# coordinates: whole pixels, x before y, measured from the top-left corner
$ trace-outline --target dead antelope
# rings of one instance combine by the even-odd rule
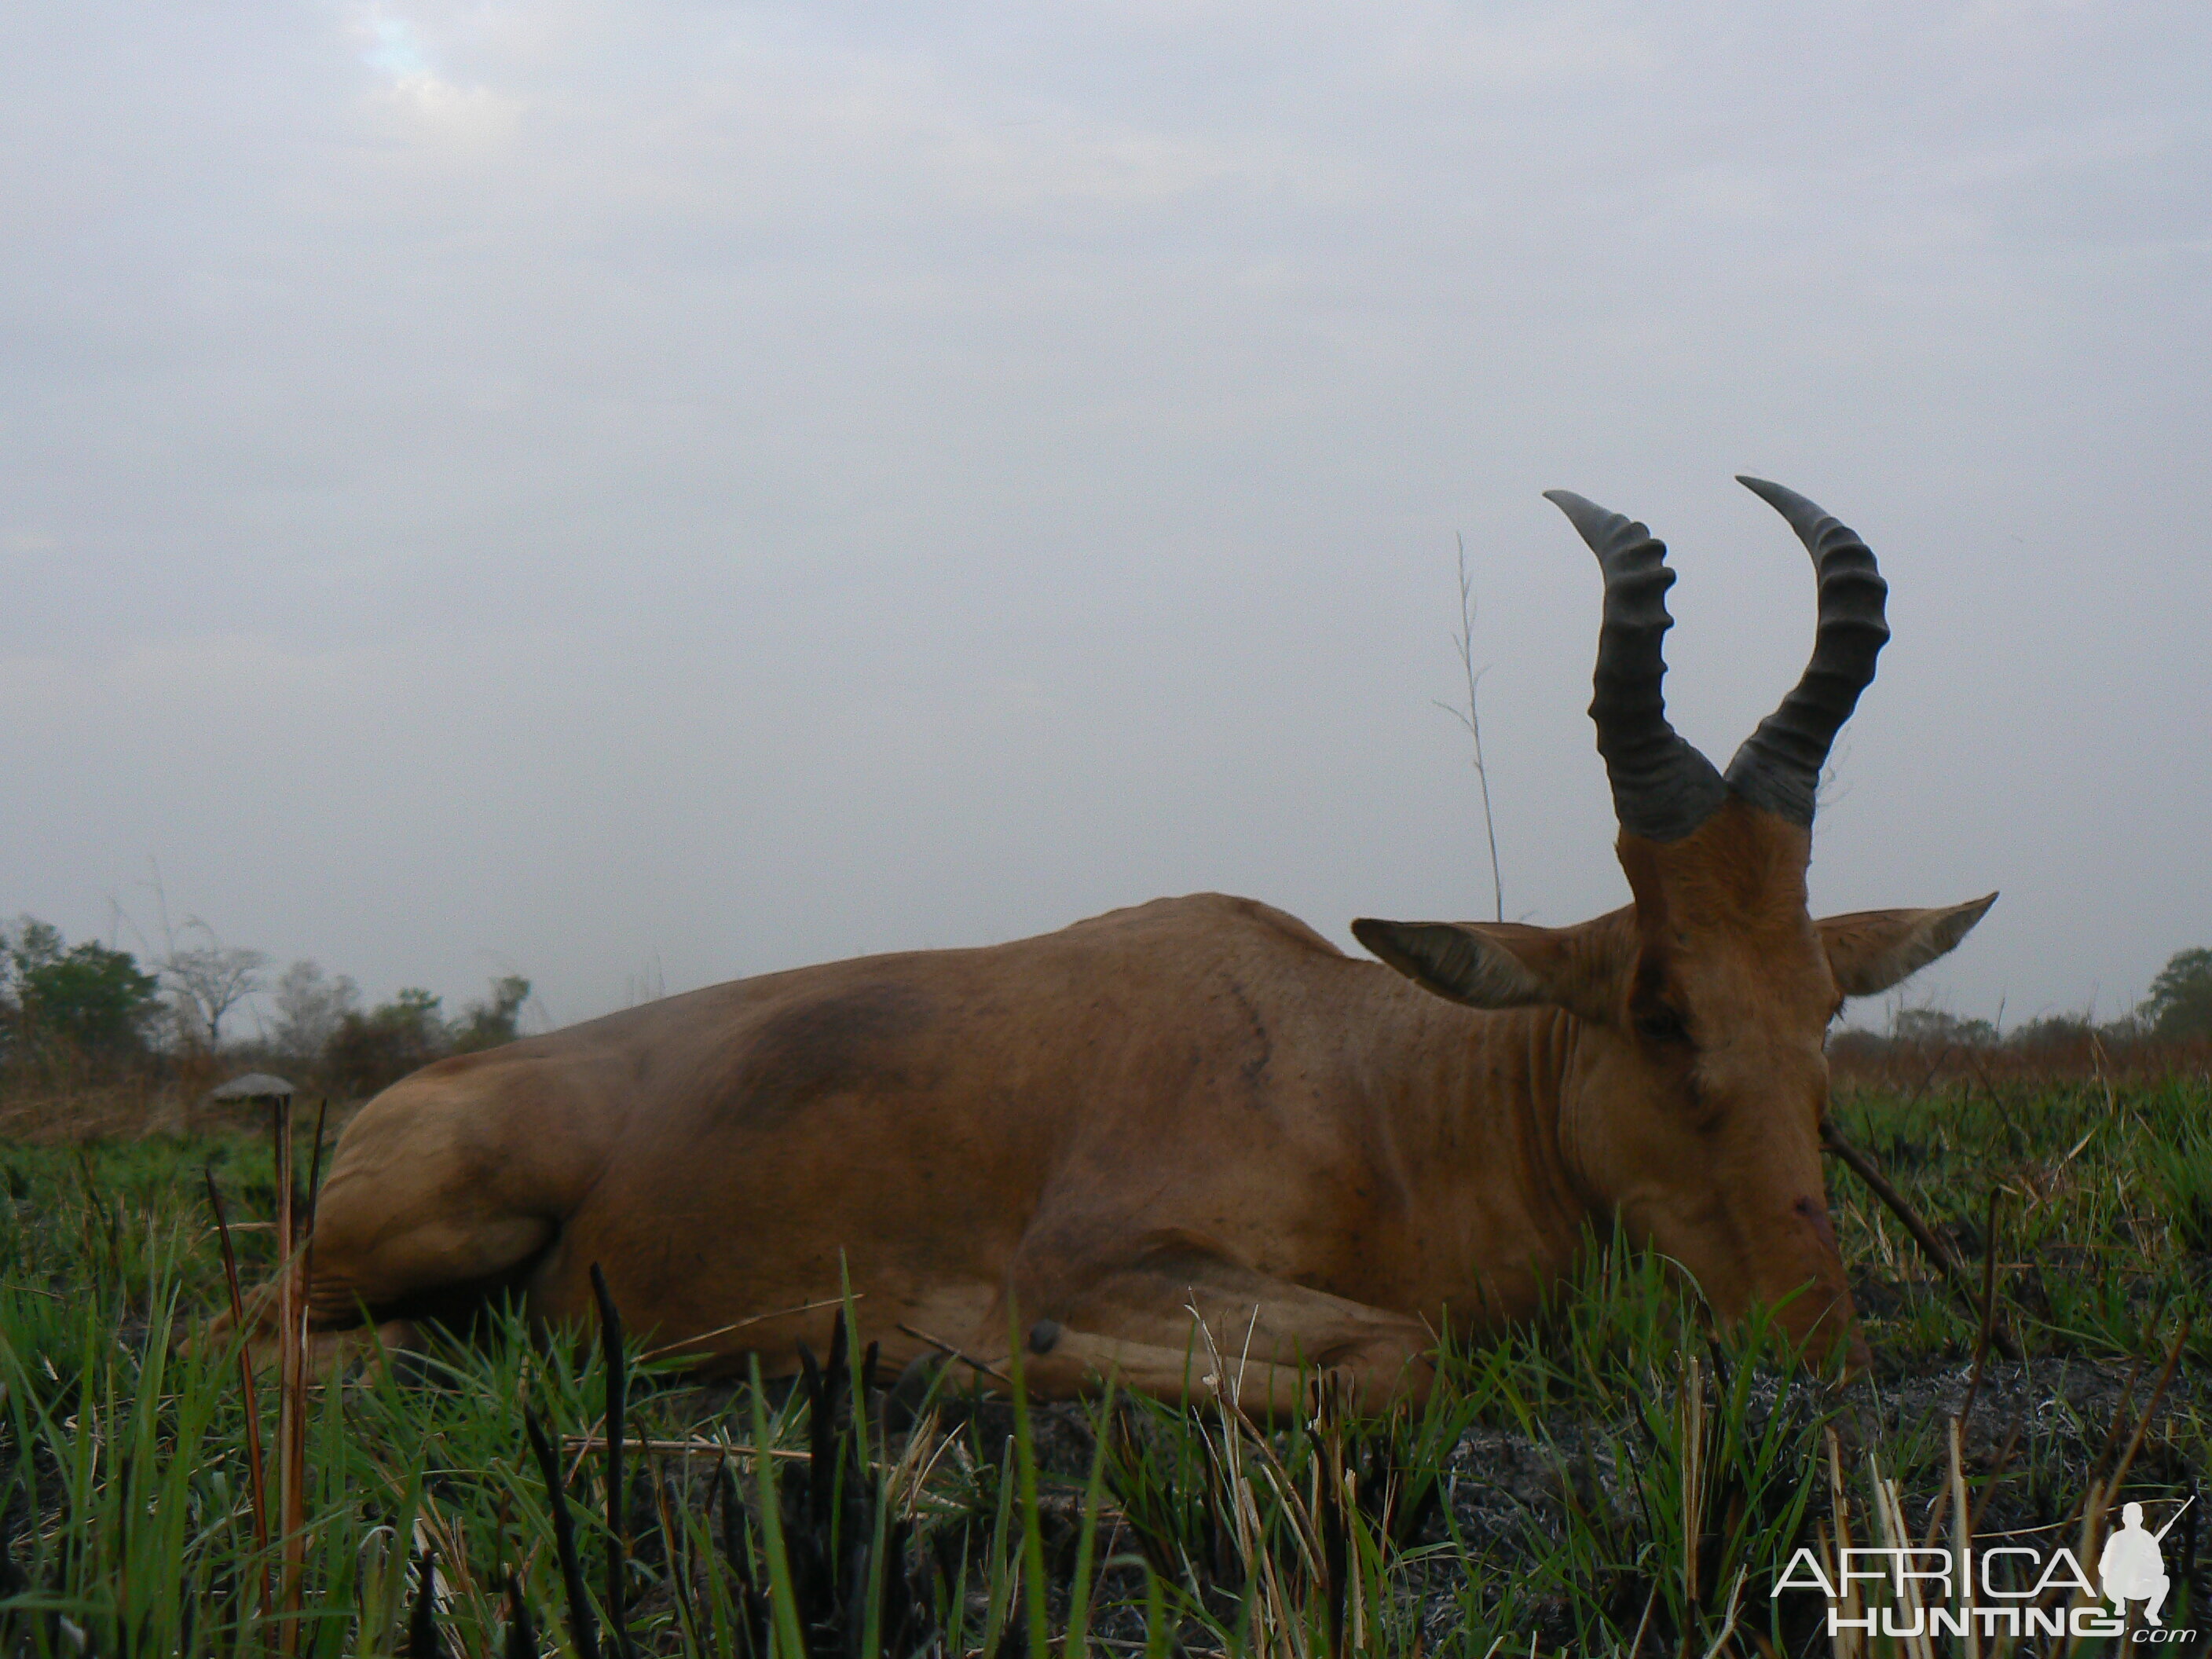
[[[1746,478],[1805,542],[1818,570],[1818,637],[1805,675],[1720,772],[1670,728],[1662,707],[1665,549],[1644,526],[1564,491],[1552,495],[1600,559],[1605,596],[1591,710],[1613,790],[1630,905],[1574,927],[1360,920],[1352,931],[1382,963],[1350,958],[1297,920],[1254,901],[1210,895],[1160,900],[1012,944],[839,962],[718,986],[419,1071],[374,1099],[344,1132],[316,1216],[311,1321],[319,1334],[409,1316],[514,1286],[544,1321],[585,1317],[598,1262],[630,1328],[714,1369],[794,1370],[800,1343],[823,1349],[844,1273],[863,1328],[896,1365],[946,1345],[1002,1368],[1018,1330],[1030,1387],[1047,1396],[1079,1392],[1110,1370],[1127,1386],[1173,1399],[1193,1389],[1194,1316],[1240,1355],[1247,1403],[1290,1400],[1299,1365],[1341,1368],[1369,1399],[1425,1387],[1436,1334],[1526,1316],[1592,1235],[1613,1223],[1680,1262],[1725,1316],[1765,1302],[1814,1356],[1863,1354],[1825,1197],[1818,1128],[1828,1097],[1823,1036],[1846,998],[1879,993],[1954,946],[1993,901],[1813,919],[1805,890],[1817,777],[1886,641],[1884,581],[1854,532],[1791,490]]]

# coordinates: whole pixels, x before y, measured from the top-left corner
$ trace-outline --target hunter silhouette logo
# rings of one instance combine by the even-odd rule
[[[2160,1626],[2160,1612],[2169,1589],[2160,1546],[2166,1532],[2179,1517],[2179,1510],[2154,1535],[2143,1526],[2142,1504],[2130,1502],[2123,1508],[2123,1528],[2109,1538],[2099,1559],[2099,1572],[2106,1599],[2112,1602],[2115,1617],[2125,1618],[2129,1600],[2145,1600],[2144,1616],[2150,1626]]]
[[[1893,1638],[1967,1636],[2120,1637],[2127,1633],[2131,1602],[2141,1602],[2143,1626],[2132,1632],[2134,1643],[2187,1642],[2195,1632],[2163,1626],[2162,1613],[2172,1585],[2160,1547],[2167,1531],[2195,1499],[2192,1496],[2154,1534],[2144,1525],[2142,1504],[2129,1502],[2097,1559],[2098,1583],[2093,1583],[2072,1550],[2009,1544],[1956,1549],[1928,1547],[1845,1547],[1830,1569],[1808,1547],[1797,1550],[1771,1592],[1817,1589],[1828,1601],[1826,1623],[1831,1637],[1847,1630]],[[1886,1583],[1887,1601],[1874,1592]]]

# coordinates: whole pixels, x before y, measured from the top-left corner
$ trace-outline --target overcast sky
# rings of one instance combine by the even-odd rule
[[[1214,887],[1268,899],[1345,941],[1353,915],[1483,916],[1491,891],[1465,736],[1432,702],[1455,695],[1454,537],[1465,535],[1507,915],[1568,923],[1625,900],[1586,705],[1601,589],[1595,562],[1539,492],[1567,486],[1652,523],[1680,570],[1668,696],[1677,726],[1721,763],[1800,671],[1814,623],[1809,562],[1735,471],[1789,483],[1860,530],[1891,580],[1893,641],[1842,744],[1812,873],[1817,909],[2005,896],[1916,996],[1973,1015],[2125,1007],[2175,949],[2212,943],[2208,393],[2212,376],[2212,8],[2174,3],[1243,4],[354,4],[15,5],[0,15],[0,903],[133,948],[191,914],[233,943],[464,1001],[496,972],[526,973],[554,1024],[727,977],[866,951],[1000,940],[1159,895]]]

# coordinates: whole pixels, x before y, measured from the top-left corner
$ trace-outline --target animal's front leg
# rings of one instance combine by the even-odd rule
[[[1246,1267],[1179,1237],[1168,1249],[1153,1242],[1132,1263],[1096,1273],[1025,1255],[1014,1276],[1010,1313],[1021,1325],[1028,1386],[1046,1398],[1095,1391],[1108,1374],[1122,1386],[1164,1400],[1195,1403],[1227,1395],[1250,1413],[1270,1414],[1302,1407],[1302,1380],[1321,1370],[1346,1376],[1360,1410],[1379,1410],[1396,1400],[1424,1398],[1433,1380],[1431,1333],[1417,1319],[1368,1306]]]

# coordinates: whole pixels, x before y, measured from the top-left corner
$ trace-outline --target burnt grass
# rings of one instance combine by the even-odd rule
[[[2201,1073],[1952,1075],[1841,1083],[1832,1121],[1881,1170],[1953,1259],[1948,1280],[1888,1206],[1831,1158],[1834,1217],[1875,1364],[1850,1384],[1806,1376],[1753,1333],[1717,1328],[1664,1261],[1604,1254],[1536,1327],[1446,1355],[1427,1411],[1362,1423],[1335,1407],[1259,1425],[1127,1401],[1016,1408],[957,1363],[890,1378],[860,1352],[824,1354],[812,1376],[766,1386],[698,1382],[631,1356],[624,1503],[609,1507],[601,1434],[614,1399],[593,1333],[548,1343],[497,1317],[421,1362],[315,1392],[307,1455],[301,1653],[517,1652],[519,1618],[538,1653],[1023,1653],[1115,1652],[1830,1652],[1817,1596],[1771,1589],[1794,1549],[1873,1540],[1872,1483],[1893,1480],[1906,1530],[1948,1542],[1953,1423],[1977,1540],[2081,1544],[2087,1493],[2170,1517],[2168,1626],[2198,1629],[2212,1589],[2212,1522],[2191,1499],[2212,1480],[2212,1086]],[[269,1609],[236,1369],[178,1358],[177,1342],[228,1295],[201,1182],[211,1168],[237,1220],[264,1220],[274,1197],[265,1139],[238,1130],[126,1136],[102,1120],[103,1139],[0,1151],[0,1643],[24,1652],[238,1652]],[[555,1499],[525,1434],[526,1406],[555,1437],[578,1571],[564,1575],[553,1541]],[[249,1281],[270,1271],[267,1231],[233,1236]],[[172,1537],[152,1536],[140,1512],[189,1516]],[[260,1443],[273,1455],[275,1413],[264,1384]],[[767,1437],[782,1459],[726,1456]]]

